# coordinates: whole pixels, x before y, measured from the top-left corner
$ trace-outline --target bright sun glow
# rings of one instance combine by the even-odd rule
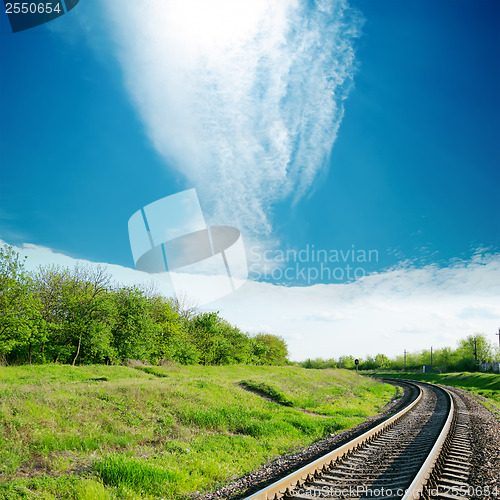
[[[265,0],[242,1],[228,0],[183,0],[182,2],[176,1],[171,1],[165,4],[165,14],[168,18],[168,23],[186,41],[193,47],[206,51],[213,49],[218,49],[240,43],[256,34],[262,21],[265,17],[269,7]]]

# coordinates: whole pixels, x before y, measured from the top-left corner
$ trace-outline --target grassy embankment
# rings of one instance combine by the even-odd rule
[[[500,375],[492,373],[465,372],[459,373],[445,373],[441,374],[429,373],[412,373],[390,372],[383,372],[377,371],[370,374],[376,377],[398,378],[414,380],[418,380],[426,382],[451,386],[466,390],[486,398],[486,401],[480,400],[486,407],[494,412],[500,419]]]
[[[0,497],[6,499],[29,498],[46,499],[59,498],[92,499],[187,498],[190,493],[211,490],[297,447],[306,445],[328,434],[349,428],[376,412],[394,396],[394,388],[343,370],[307,370],[297,367],[266,367],[232,366],[218,367],[184,366],[126,368],[99,365],[77,367],[54,365],[0,367]],[[280,404],[243,389],[242,384],[266,394]]]

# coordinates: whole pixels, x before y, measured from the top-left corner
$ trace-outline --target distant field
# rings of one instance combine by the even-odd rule
[[[481,373],[473,372],[435,374],[388,372],[373,372],[371,376],[394,378],[404,378],[414,380],[419,380],[427,382],[446,385],[463,389],[482,396],[487,399],[490,404],[485,405],[497,413],[500,407],[500,375],[492,373]]]
[[[187,498],[190,493],[212,490],[278,456],[328,435],[351,427],[377,412],[395,393],[394,388],[344,370],[307,370],[299,367],[199,366],[137,367],[40,365],[36,366],[0,367],[0,497],[5,499],[32,498],[42,499],[73,498],[81,500]]]

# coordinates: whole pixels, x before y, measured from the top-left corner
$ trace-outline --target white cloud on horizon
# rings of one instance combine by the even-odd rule
[[[273,203],[294,196],[297,200],[308,191],[330,152],[343,114],[343,104],[354,70],[353,40],[359,33],[360,19],[344,0],[318,0],[306,3],[297,0],[253,1],[215,0],[209,3],[204,0],[148,0],[130,3],[124,10],[122,0],[107,0],[100,3],[114,40],[115,51],[124,73],[126,86],[145,125],[148,134],[157,151],[197,189],[213,223],[234,225],[255,234],[271,232],[270,210]]]
[[[262,282],[248,281],[241,289],[205,308],[219,311],[224,318],[248,332],[255,333],[266,330],[283,336],[289,345],[292,359],[300,360],[309,357],[337,357],[343,354],[353,354],[359,356],[381,352],[391,356],[401,353],[405,349],[412,351],[456,345],[457,340],[475,332],[484,332],[493,341],[500,325],[500,254],[483,254],[466,261],[452,263],[447,267],[427,266],[419,268],[405,266],[369,275],[355,282],[342,284],[320,284],[307,287],[285,287]],[[27,255],[27,268],[31,270],[41,265],[54,264],[73,267],[76,260],[47,248],[26,244],[17,250],[22,256]],[[123,285],[144,284],[156,277],[135,270],[116,265],[106,265],[115,281]]]

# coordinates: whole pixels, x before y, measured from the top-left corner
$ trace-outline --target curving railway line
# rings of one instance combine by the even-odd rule
[[[468,483],[471,452],[467,410],[459,395],[434,385],[406,381],[405,383],[414,394],[407,406],[380,424],[349,442],[331,451],[307,465],[246,498],[246,500],[309,500],[315,498],[348,499],[377,499],[381,500],[398,499],[461,499],[475,497]]]

